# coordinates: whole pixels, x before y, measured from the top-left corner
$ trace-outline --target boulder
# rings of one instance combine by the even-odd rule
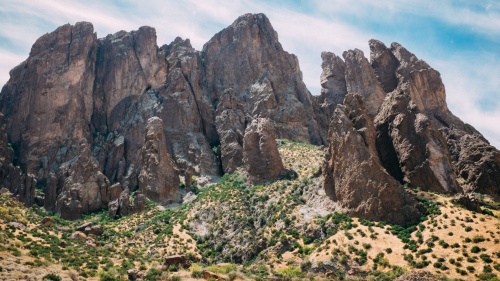
[[[173,255],[171,256],[167,256],[163,257],[163,266],[164,270],[168,270],[172,265],[178,268],[182,267],[182,268],[186,269],[190,267],[191,266],[191,262],[189,261],[185,255]]]
[[[161,119],[157,117],[151,117],[148,121],[146,126],[145,143],[142,149],[142,168],[139,177],[139,190],[149,199],[161,204],[167,204],[173,202],[180,202],[180,197],[179,190],[180,182],[178,173],[175,167],[175,164],[166,148],[165,134],[163,128],[163,123]]]
[[[456,195],[453,200],[453,202],[454,202],[461,205],[465,208],[471,211],[479,212],[480,214],[481,210],[481,209],[479,200],[475,197],[473,193],[463,193]]]
[[[275,130],[273,125],[269,119],[262,118],[258,118],[253,120],[247,128],[245,132],[243,144],[243,161],[245,169],[249,176],[250,181],[254,184],[260,184],[272,181],[276,179],[285,172],[285,170],[277,147]]]

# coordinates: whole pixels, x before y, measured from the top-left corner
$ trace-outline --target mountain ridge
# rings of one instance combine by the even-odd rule
[[[5,117],[5,146],[11,142],[11,153],[2,163],[2,184],[29,206],[36,202],[65,217],[79,218],[82,214],[104,209],[123,194],[172,194],[172,198],[164,198],[163,202],[178,202],[178,180],[160,180],[161,184],[143,184],[146,178],[173,178],[168,171],[174,171],[190,189],[192,175],[198,177],[198,186],[217,181],[224,173],[231,173],[241,167],[257,167],[261,151],[271,151],[272,141],[259,141],[259,149],[245,150],[245,141],[252,120],[263,119],[273,127],[277,134],[262,135],[261,139],[287,139],[329,147],[322,170],[326,189],[335,203],[350,207],[344,210],[359,217],[413,224],[422,215],[415,200],[403,200],[410,211],[408,219],[397,218],[398,210],[376,213],[373,200],[395,200],[394,192],[382,188],[393,184],[403,198],[407,196],[403,184],[446,193],[478,192],[498,198],[500,194],[500,153],[477,131],[454,116],[447,108],[444,86],[438,72],[396,42],[389,48],[379,41],[370,40],[370,61],[357,49],[343,52],[343,60],[332,53],[323,53],[322,92],[320,96],[312,96],[303,82],[297,57],[284,51],[270,22],[264,14],[245,14],[210,39],[200,51],[193,49],[189,42],[178,37],[169,45],[157,46],[155,28],[143,27],[131,32],[120,31],[98,39],[91,24],[84,22],[63,26],[37,40],[27,60],[11,71],[11,78],[0,93],[0,107]],[[352,153],[370,151],[357,162],[369,168],[374,194],[360,200],[344,195],[363,190],[363,184],[348,183],[344,169]],[[160,146],[149,143],[145,127],[152,118],[159,119],[165,137]],[[332,136],[346,134],[360,140],[357,152],[348,141],[343,152]],[[168,155],[174,160],[153,164],[161,155]],[[277,152],[267,158],[279,164]],[[246,168],[251,177],[257,177],[253,173],[259,169]],[[354,211],[355,206],[368,206],[364,211]],[[342,118],[344,126],[331,126]],[[345,192],[336,193],[344,188],[339,182],[347,182]],[[376,177],[381,172],[390,176],[383,179]],[[342,103],[348,109],[341,118]],[[255,162],[243,164],[244,157]],[[267,182],[277,178],[276,172]],[[39,190],[35,195],[35,179]],[[154,159],[148,165],[144,159]]]

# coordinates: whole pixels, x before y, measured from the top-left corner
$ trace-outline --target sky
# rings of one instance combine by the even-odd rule
[[[312,94],[320,94],[321,51],[329,51],[341,56],[344,51],[356,48],[361,49],[369,60],[368,40],[375,38],[389,46],[393,42],[398,42],[440,72],[446,88],[448,107],[457,116],[477,129],[496,147],[500,149],[500,0],[355,0],[278,0],[274,1],[214,0],[157,0],[143,1],[121,0],[106,1],[98,0],[0,0],[0,85],[4,85],[9,78],[9,71],[28,57],[31,46],[41,35],[51,32],[63,24],[87,21],[93,23],[97,36],[101,38],[121,30],[136,30],[141,26],[148,25],[156,28],[159,46],[170,43],[178,36],[190,39],[194,48],[201,50],[204,44],[215,34],[232,23],[237,17],[246,13],[266,13],[278,35],[285,51],[297,55],[305,82]]]

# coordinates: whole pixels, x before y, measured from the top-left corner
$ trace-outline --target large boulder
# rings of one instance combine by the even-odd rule
[[[161,204],[166,204],[181,201],[179,190],[180,182],[178,173],[175,167],[175,164],[170,155],[167,151],[166,146],[165,134],[163,128],[163,121],[157,117],[153,117],[148,120],[146,127],[145,143],[142,149],[142,168],[139,177],[139,191],[151,200]]]
[[[284,166],[280,157],[276,142],[276,134],[273,125],[269,119],[263,118],[258,118],[253,120],[246,130],[243,143],[243,161],[245,169],[248,172],[250,180],[253,184],[260,184],[271,181],[276,179],[285,172]]]

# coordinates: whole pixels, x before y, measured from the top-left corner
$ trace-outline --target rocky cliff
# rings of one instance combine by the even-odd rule
[[[418,207],[402,188],[401,183],[427,190],[445,193],[478,192],[499,199],[500,171],[499,151],[489,144],[486,139],[470,125],[464,123],[447,109],[445,89],[438,72],[396,42],[389,48],[379,41],[370,40],[370,63],[360,50],[351,50],[343,53],[344,61],[332,53],[323,53],[322,93],[320,100],[328,115],[336,105],[329,127],[329,146],[323,171],[325,177],[324,188],[328,195],[349,213],[371,219],[382,219],[399,223],[415,221],[419,215]],[[390,210],[379,207],[399,206]],[[378,200],[391,200],[389,204]]]
[[[3,184],[27,204],[32,204],[36,179],[45,196],[43,204],[50,210],[60,212],[65,218],[79,218],[81,214],[105,208],[123,192],[139,190],[151,199],[164,203],[181,200],[178,193],[179,176],[204,175],[214,179],[243,165],[243,138],[247,127],[253,118],[267,118],[272,121],[272,138],[266,139],[266,144],[272,144],[275,137],[319,144],[326,143],[326,124],[321,114],[315,113],[319,105],[303,83],[297,58],[283,50],[275,32],[266,16],[262,14],[248,14],[240,17],[230,26],[214,36],[200,51],[193,49],[188,39],[176,38],[172,43],[158,47],[154,27],[142,27],[132,32],[120,31],[98,40],[91,23],[67,24],[40,38],[33,46],[29,58],[10,72],[11,78],[3,88],[0,97],[0,107],[5,116]],[[148,123],[154,117],[155,125]]]
[[[262,14],[246,14],[212,37],[200,51],[194,49],[188,39],[177,38],[169,44],[157,46],[155,28],[141,27],[135,31],[121,31],[98,39],[91,24],[84,22],[63,26],[37,39],[26,61],[10,71],[10,79],[0,92],[0,109],[3,114],[0,143],[0,183],[27,205],[33,204],[37,187],[38,203],[66,218],[79,218],[82,214],[109,207],[110,218],[143,209],[144,196],[163,204],[181,201],[179,176],[189,186],[192,174],[215,180],[244,166],[254,184],[274,180],[284,171],[275,143],[275,138],[284,138],[316,145],[328,145],[327,159],[323,169],[325,190],[346,211],[373,219],[387,219],[401,224],[412,223],[420,214],[416,204],[404,191],[402,184],[443,192],[475,191],[500,197],[500,154],[480,133],[451,114],[446,105],[445,90],[438,72],[395,42],[389,49],[379,41],[370,41],[370,62],[359,49],[343,52],[342,58],[328,52],[322,53],[321,97],[312,96],[303,82],[297,57],[284,51],[268,18]],[[363,178],[352,180],[356,174],[353,165],[363,167]],[[386,205],[406,209],[403,215]],[[362,192],[366,184],[370,192]]]

